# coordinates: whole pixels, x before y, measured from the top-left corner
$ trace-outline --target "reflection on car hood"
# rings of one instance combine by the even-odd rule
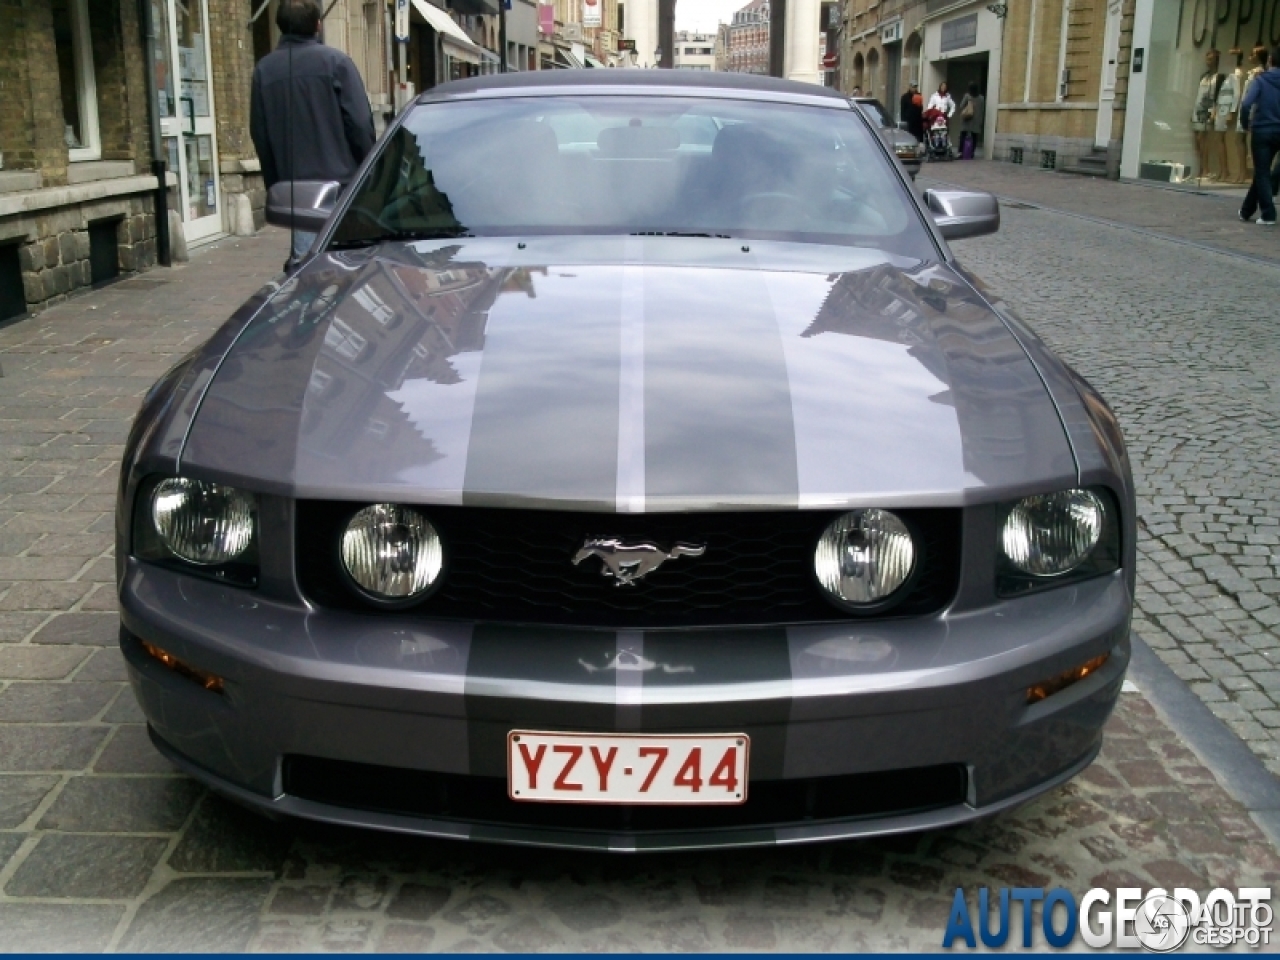
[[[892,503],[957,504],[1075,478],[1074,460],[1055,410],[1032,364],[999,318],[946,265],[900,262],[875,250],[706,238],[640,237],[554,238],[433,241],[322,255],[277,293],[231,348],[201,406],[182,457],[183,470],[202,471],[261,490],[297,496],[631,511]]]

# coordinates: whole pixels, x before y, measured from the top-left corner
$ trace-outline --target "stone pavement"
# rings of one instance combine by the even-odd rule
[[[286,250],[275,231],[196,251],[188,267],[153,273],[64,303],[0,333],[0,950],[738,950],[937,949],[955,886],[1064,886],[1078,893],[1091,886],[1280,886],[1280,854],[1140,693],[1123,696],[1099,762],[1075,781],[1009,815],[968,827],[886,840],[706,855],[602,857],[414,840],[315,825],[269,823],[220,801],[171,769],[150,747],[115,645],[110,532],[116,469],[129,420],[146,386],[273,272]],[[1276,634],[1258,616],[1267,604],[1246,609],[1219,588],[1228,567],[1259,588],[1237,596],[1276,597],[1250,570],[1272,571],[1272,555],[1249,550],[1273,507],[1258,494],[1277,455],[1259,417],[1266,349],[1264,316],[1248,297],[1224,358],[1214,348],[1227,313],[1198,299],[1175,309],[1154,294],[1155,278],[1134,284],[1131,273],[1196,277],[1185,248],[1102,237],[1098,228],[1035,211],[1012,210],[1006,235],[967,242],[960,249],[1101,385],[1125,416],[1143,480],[1145,523],[1141,629],[1175,667],[1247,714],[1242,731],[1267,734],[1266,713],[1241,696],[1276,690],[1246,657],[1267,657]],[[1235,297],[1273,278],[1252,264],[1209,264],[1209,287]],[[1223,516],[1241,518],[1205,544],[1239,545],[1236,552],[1197,546]],[[1097,303],[1081,301],[1082,277]]]
[[[1083,216],[1122,223],[1168,237],[1280,263],[1280,231],[1242,222],[1237,217],[1243,193],[1201,191],[1128,181],[1115,181],[1057,172],[1003,162],[973,161],[926,164],[919,177],[922,187],[929,180],[989,191],[1002,197]]]

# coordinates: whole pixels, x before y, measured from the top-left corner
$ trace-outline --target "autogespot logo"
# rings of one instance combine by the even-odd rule
[[[1154,953],[1169,953],[1189,943],[1195,948],[1260,948],[1269,945],[1274,914],[1270,904],[1271,888],[1214,889],[1202,899],[1196,891],[1186,888],[1143,890],[1139,888],[1090,889],[1079,901],[1065,888],[1001,888],[995,891],[985,887],[977,890],[976,917],[962,887],[956,889],[942,947],[952,950],[958,941],[969,947],[1003,948],[1010,939],[1015,918],[1020,920],[1021,945],[1025,948],[1039,946],[1037,932],[1045,945],[1057,949],[1069,948],[1078,937],[1088,947],[1100,949],[1140,947]]]

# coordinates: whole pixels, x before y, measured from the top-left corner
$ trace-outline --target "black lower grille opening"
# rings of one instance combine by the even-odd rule
[[[962,764],[949,764],[901,770],[808,779],[751,782],[746,804],[730,807],[685,807],[520,803],[509,799],[504,779],[429,772],[294,755],[284,758],[284,792],[298,798],[356,810],[497,825],[602,832],[658,832],[776,826],[810,822],[900,815],[948,807],[965,802],[967,773]]]
[[[629,515],[431,506],[421,508],[441,533],[447,560],[439,589],[413,608],[393,613],[497,622],[606,627],[714,626],[813,622],[850,619],[859,615],[830,604],[813,575],[813,552],[819,536],[840,511],[783,511]],[[900,601],[870,617],[922,616],[941,611],[956,593],[960,567],[961,511],[950,509],[896,510],[911,528],[920,552],[916,570]],[[300,582],[307,595],[319,605],[372,612],[375,608],[353,588],[339,565],[339,542],[348,520],[363,504],[299,500],[297,552]],[[653,541],[666,549],[678,541],[707,546],[704,555],[672,558],[636,585],[622,586],[600,573],[600,561],[592,557],[575,566],[571,560],[587,538],[604,536]]]

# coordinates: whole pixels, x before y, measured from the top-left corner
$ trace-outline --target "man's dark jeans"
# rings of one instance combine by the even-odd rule
[[[1280,174],[1272,171],[1272,161],[1280,158],[1280,130],[1268,128],[1261,133],[1255,132],[1252,137],[1252,156],[1254,167],[1254,178],[1242,205],[1240,213],[1245,219],[1252,219],[1255,211],[1260,211],[1262,220],[1275,222],[1277,216],[1275,196],[1280,186]]]

